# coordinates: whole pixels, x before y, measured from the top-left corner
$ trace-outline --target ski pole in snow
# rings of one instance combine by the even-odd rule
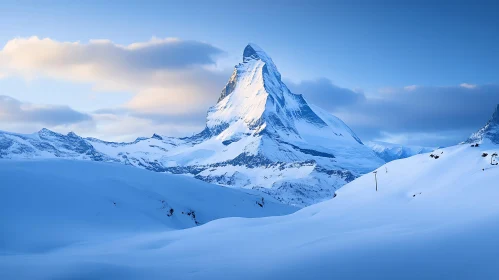
[[[376,190],[377,191],[378,191],[377,182],[377,171],[375,171],[373,172],[375,176]]]

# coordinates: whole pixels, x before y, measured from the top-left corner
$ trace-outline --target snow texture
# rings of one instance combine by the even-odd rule
[[[288,214],[299,209],[292,206],[276,203],[273,199],[255,192],[248,192],[214,185],[180,175],[161,174],[122,165],[107,163],[57,159],[28,161],[20,160],[0,160],[0,214],[2,238],[0,240],[0,254],[21,253],[42,253],[96,239],[123,237],[140,233],[162,232],[187,228],[201,225],[213,220],[228,217],[258,217]]]
[[[159,199],[165,199],[176,208],[203,199],[195,218],[216,217],[209,210],[227,199],[234,199],[255,217],[266,208],[254,207],[254,198],[248,206],[241,199],[247,197],[238,192],[176,177],[177,187],[169,189],[170,180],[162,179],[161,175],[117,165],[71,161],[31,162],[1,161],[1,185],[2,244],[0,252],[0,279],[322,279],[497,279],[499,221],[499,167],[490,163],[490,156],[482,157],[483,153],[492,154],[499,151],[499,145],[484,144],[477,147],[462,145],[436,150],[431,155],[423,154],[390,162],[375,171],[379,191],[375,191],[375,178],[373,173],[366,174],[338,190],[336,197],[285,216],[250,219],[246,218],[225,218],[187,229],[171,230],[176,227],[162,211]],[[177,185],[182,182],[200,185],[187,192]],[[184,199],[178,199],[172,192],[183,192]],[[274,208],[278,214],[291,210]],[[222,193],[231,196],[217,200]],[[211,190],[198,193],[203,186]],[[211,194],[216,187],[219,193]],[[224,211],[232,207],[224,205]]]

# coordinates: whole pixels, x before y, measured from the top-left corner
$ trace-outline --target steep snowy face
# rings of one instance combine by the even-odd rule
[[[226,130],[230,127],[229,132],[223,136],[224,138],[237,137],[241,133],[250,133],[254,135],[261,134],[264,130],[275,134],[278,130],[296,134],[297,133],[293,123],[286,114],[286,101],[284,96],[286,88],[281,80],[281,76],[270,57],[258,47],[253,44],[249,44],[245,49],[243,55],[243,62],[236,66],[232,75],[229,81],[222,91],[219,101],[208,113],[207,122],[207,128],[211,131],[213,135],[218,135],[222,130]]]
[[[309,106],[302,96],[291,93],[281,79],[281,75],[270,57],[260,48],[253,44],[249,44],[243,51],[243,62],[236,66],[230,80],[224,88],[217,104],[208,111],[207,126],[212,135],[218,135],[224,130],[231,131],[223,135],[224,138],[236,136],[242,133],[249,133],[253,135],[271,134],[272,136],[281,138],[302,139],[296,122],[303,120],[319,129],[328,126]]]
[[[484,127],[483,127],[476,132],[471,135],[465,143],[485,143],[489,142],[495,144],[499,144],[499,104],[498,104],[491,118]]]

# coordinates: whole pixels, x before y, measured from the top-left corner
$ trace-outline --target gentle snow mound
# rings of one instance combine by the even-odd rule
[[[43,252],[98,238],[98,240],[134,235],[143,232],[160,232],[187,228],[203,224],[216,219],[227,217],[260,217],[293,213],[297,208],[272,202],[271,198],[210,184],[183,176],[157,173],[117,164],[65,160],[13,161],[0,160],[0,214],[2,238],[0,240],[0,254],[12,252]]]
[[[499,233],[499,166],[491,165],[490,155],[499,151],[499,147],[483,145],[476,147],[462,145],[433,151],[433,157],[425,154],[391,162],[377,169],[376,177],[379,191],[375,191],[375,176],[370,172],[342,188],[334,199],[308,207],[288,216],[253,219],[230,218],[217,220],[189,230],[157,232],[109,241],[95,241],[54,252],[24,255],[5,255],[0,257],[0,278],[5,279],[166,279],[297,279],[402,279],[406,280],[437,279],[498,279],[499,247],[497,240]],[[49,223],[53,233],[63,232],[66,228],[61,224]],[[43,238],[28,230],[25,234],[35,240]],[[19,214],[14,211],[8,214],[14,220]],[[25,197],[30,194],[21,190]],[[19,206],[17,212],[24,208]]]

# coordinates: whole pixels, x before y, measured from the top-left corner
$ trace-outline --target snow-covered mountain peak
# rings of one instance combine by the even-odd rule
[[[268,69],[266,70],[271,70],[273,74],[277,75],[280,79],[281,76],[274,63],[270,56],[261,48],[255,44],[251,43],[249,43],[245,48],[243,52],[243,62],[247,62],[251,60],[260,60],[265,63]]]
[[[72,131],[67,134],[68,137],[72,137],[76,138],[77,137],[81,137],[79,136],[74,132]]]
[[[302,95],[292,93],[282,81],[281,76],[274,63],[268,54],[255,44],[248,44],[243,52],[243,62],[236,66],[216,105],[209,110],[207,120],[207,130],[202,134],[212,136],[219,136],[224,132],[222,138],[239,138],[239,134],[260,135],[267,134],[279,139],[304,140],[299,128],[303,123],[316,128],[308,127],[307,132],[316,129],[320,129],[328,126],[323,118],[319,117],[317,112],[311,108]],[[353,134],[349,130],[348,135]]]
[[[44,128],[40,129],[37,133],[39,135],[48,135],[59,134],[57,133],[52,131],[46,128]]]
[[[287,88],[281,80],[281,76],[271,58],[259,47],[254,44],[248,44],[243,52],[243,61],[236,66],[216,105],[209,110],[207,120],[207,127],[210,136],[219,135],[223,130],[227,136],[240,133],[253,134],[260,134],[266,131],[276,132],[276,127],[288,134],[297,132],[287,110],[297,106],[296,100],[291,100],[295,95],[289,97],[285,95],[291,94]],[[231,131],[230,135],[226,134]]]
[[[464,143],[484,143],[489,142],[495,144],[499,144],[499,104],[498,104],[491,118],[486,124],[486,125],[471,135]]]
[[[270,57],[266,54],[264,50],[257,45],[253,43],[249,43],[245,48],[243,52],[243,61],[253,58],[253,59],[257,58],[262,60],[266,62],[271,61]]]
[[[243,61],[236,66],[217,103],[208,111],[206,128],[200,133],[184,141],[194,143],[193,152],[197,157],[193,163],[200,164],[210,163],[211,168],[196,175],[206,181],[249,188],[260,188],[285,202],[302,205],[310,203],[310,197],[303,199],[301,193],[313,192],[317,197],[330,197],[334,189],[345,182],[353,179],[358,174],[362,174],[371,170],[383,163],[372,150],[365,146],[350,128],[338,118],[319,108],[309,104],[302,95],[291,92],[283,82],[275,64],[267,53],[254,44],[248,44],[243,53]],[[307,176],[298,175],[294,180],[281,180],[282,172],[276,170],[291,170],[295,168]],[[267,171],[276,169],[268,174],[253,178],[258,169]],[[214,148],[219,151],[215,154],[205,152]]]
[[[154,133],[151,138],[159,140],[163,140],[163,137],[155,133]]]
[[[76,134],[76,133],[72,131],[66,134],[66,135],[59,133],[53,131],[46,128],[43,128],[37,132],[37,135],[42,139],[51,139],[55,138],[62,139],[81,139],[81,137]]]

